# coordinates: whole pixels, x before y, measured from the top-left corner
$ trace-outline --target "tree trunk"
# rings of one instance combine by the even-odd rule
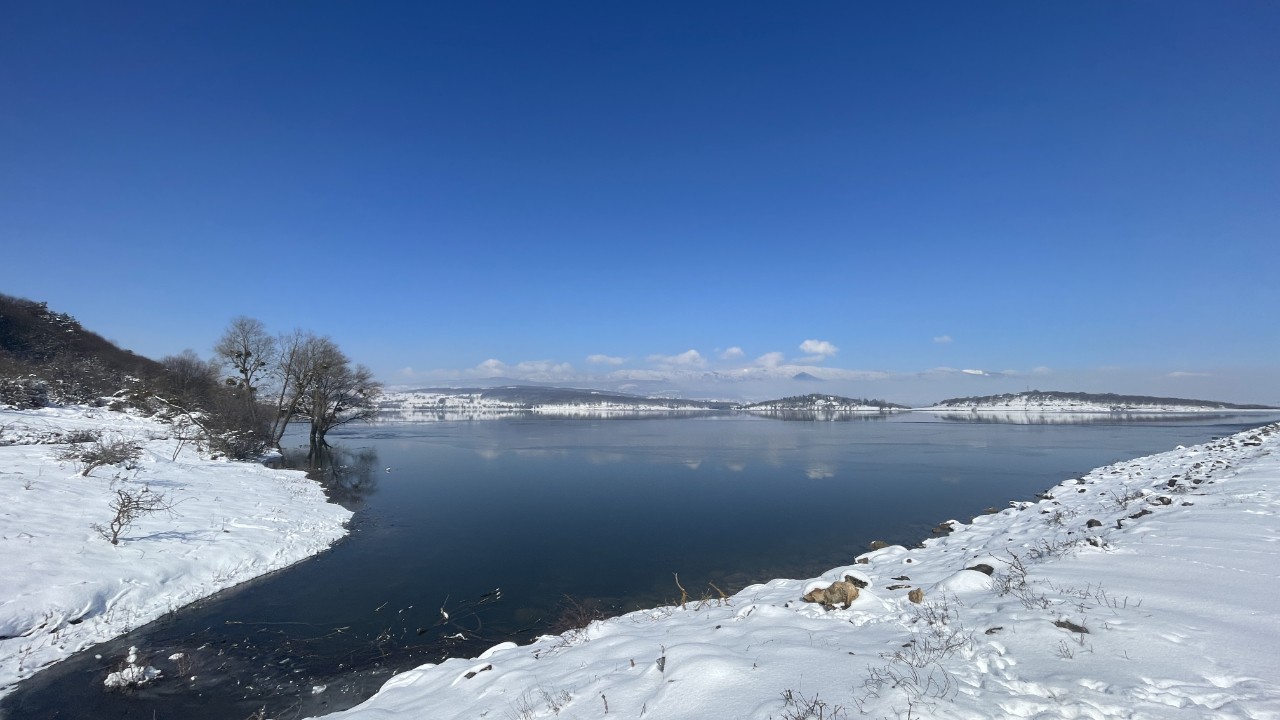
[[[313,422],[311,426],[310,435],[310,443],[309,458],[318,457],[323,449],[330,447],[325,438],[326,430],[321,426]]]

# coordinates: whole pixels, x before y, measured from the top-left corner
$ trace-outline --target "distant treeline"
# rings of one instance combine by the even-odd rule
[[[130,408],[169,420],[179,428],[194,429],[206,450],[238,458],[254,458],[269,446],[279,446],[287,426],[294,421],[310,422],[312,451],[327,446],[325,434],[338,425],[372,418],[381,386],[366,367],[353,364],[331,339],[298,330],[272,337],[259,321],[245,317],[234,318],[214,347],[214,357],[206,361],[190,350],[156,361],[134,354],[87,330],[72,316],[50,310],[47,304],[0,294],[0,404],[25,409],[67,404],[92,404],[118,410]]]
[[[1276,409],[1266,405],[1235,404],[1215,401],[1135,395],[1123,395],[1111,393],[1093,393],[1032,390],[1018,393],[946,399],[939,402],[938,406],[965,406],[1006,404],[1022,402],[1027,404],[1065,402],[1085,403],[1115,407],[1147,405],[1245,410]]]

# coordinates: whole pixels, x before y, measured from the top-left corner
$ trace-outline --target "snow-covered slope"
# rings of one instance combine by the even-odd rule
[[[818,394],[809,394],[754,403],[741,406],[740,409],[755,413],[800,412],[829,413],[889,413],[910,409],[905,406],[899,405],[879,400],[857,399],[834,395]]]
[[[544,387],[514,387],[397,391],[384,393],[379,403],[379,420],[398,422],[459,421],[492,419],[520,415],[534,415],[556,417],[607,417],[680,413],[686,414],[728,409],[727,403],[633,396],[599,391]]]
[[[1241,405],[1223,402],[1170,398],[1047,391],[1029,391],[1000,395],[947,399],[920,411],[952,412],[959,410],[978,412],[1044,412],[1105,413],[1110,412],[1133,413],[1210,413],[1260,411],[1274,411],[1278,409],[1255,405]]]
[[[917,548],[892,546],[868,553],[812,581],[780,580],[749,587],[728,599],[698,588],[684,604],[636,612],[525,646],[499,645],[475,660],[455,659],[401,673],[365,704],[330,717],[343,720],[389,720],[393,718],[719,718],[965,718],[1280,718],[1280,573],[1280,426],[1273,425],[1214,442],[1104,467],[1050,489],[1042,499],[979,518]],[[807,592],[847,578],[866,585],[848,607],[827,609],[801,599]]]
[[[321,552],[344,534],[350,512],[327,502],[319,485],[298,471],[274,470],[256,464],[202,459],[192,448],[173,438],[173,427],[119,412],[84,407],[20,411],[0,409],[0,696],[41,668],[92,644],[126,632],[195,600]],[[74,464],[56,459],[73,431],[101,433],[104,441],[126,440],[141,449],[136,464],[100,466],[83,478]],[[120,490],[137,495],[144,487],[167,498],[173,510],[143,517],[123,529],[117,546],[109,543],[92,526],[107,526],[115,515],[109,506]]]

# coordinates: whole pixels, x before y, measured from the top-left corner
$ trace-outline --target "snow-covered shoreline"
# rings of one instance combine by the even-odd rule
[[[1101,467],[1048,490],[1039,502],[1020,502],[999,513],[979,517],[915,548],[892,546],[866,553],[814,580],[777,580],[747,588],[727,599],[697,589],[685,604],[635,612],[524,646],[503,643],[475,659],[454,659],[398,674],[367,702],[329,718],[369,720],[397,717],[450,718],[501,717],[752,718],[936,717],[1137,718],[1280,718],[1280,608],[1275,601],[1280,578],[1280,425],[1273,424],[1216,441]],[[848,608],[825,609],[800,598],[807,592],[844,579],[865,584]],[[912,602],[912,591],[923,591],[923,603]]]
[[[116,637],[194,601],[322,552],[344,535],[351,512],[328,502],[320,486],[299,471],[269,469],[259,464],[208,460],[174,437],[174,427],[149,419],[99,408],[77,407],[28,410],[0,409],[0,613],[0,697],[40,669],[103,640]],[[136,463],[98,467],[84,478],[73,463],[56,459],[69,432],[100,433],[104,440],[124,440],[141,449]],[[111,545],[91,526],[108,524],[113,515],[109,505],[118,490],[139,491],[144,487],[164,495],[174,509],[140,518],[122,531],[119,545]]]

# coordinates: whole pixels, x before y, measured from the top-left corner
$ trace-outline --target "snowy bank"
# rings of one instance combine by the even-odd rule
[[[78,407],[23,411],[0,409],[0,595],[0,696],[41,668],[93,644],[124,633],[201,598],[321,552],[344,535],[350,511],[328,503],[320,486],[298,471],[269,469],[258,464],[202,459],[191,446],[171,437],[175,429],[156,421],[98,408]],[[82,464],[57,459],[73,434],[99,434],[105,443],[123,442],[137,449],[135,461],[98,467],[81,477]],[[109,528],[119,490],[137,497],[144,487],[173,509],[146,515],[122,528],[114,546],[93,527]]]
[[[392,718],[773,718],[934,717],[957,718],[1280,718],[1280,524],[1280,424],[1211,442],[1104,467],[1049,489],[1039,502],[1018,503],[997,514],[982,516],[914,549],[892,546],[867,553],[813,581],[779,580],[749,587],[726,600],[713,592],[678,605],[636,612],[523,646],[501,644],[475,659],[453,659],[398,674],[365,704],[328,717],[332,720],[388,720]],[[800,598],[827,587],[831,610]]]

